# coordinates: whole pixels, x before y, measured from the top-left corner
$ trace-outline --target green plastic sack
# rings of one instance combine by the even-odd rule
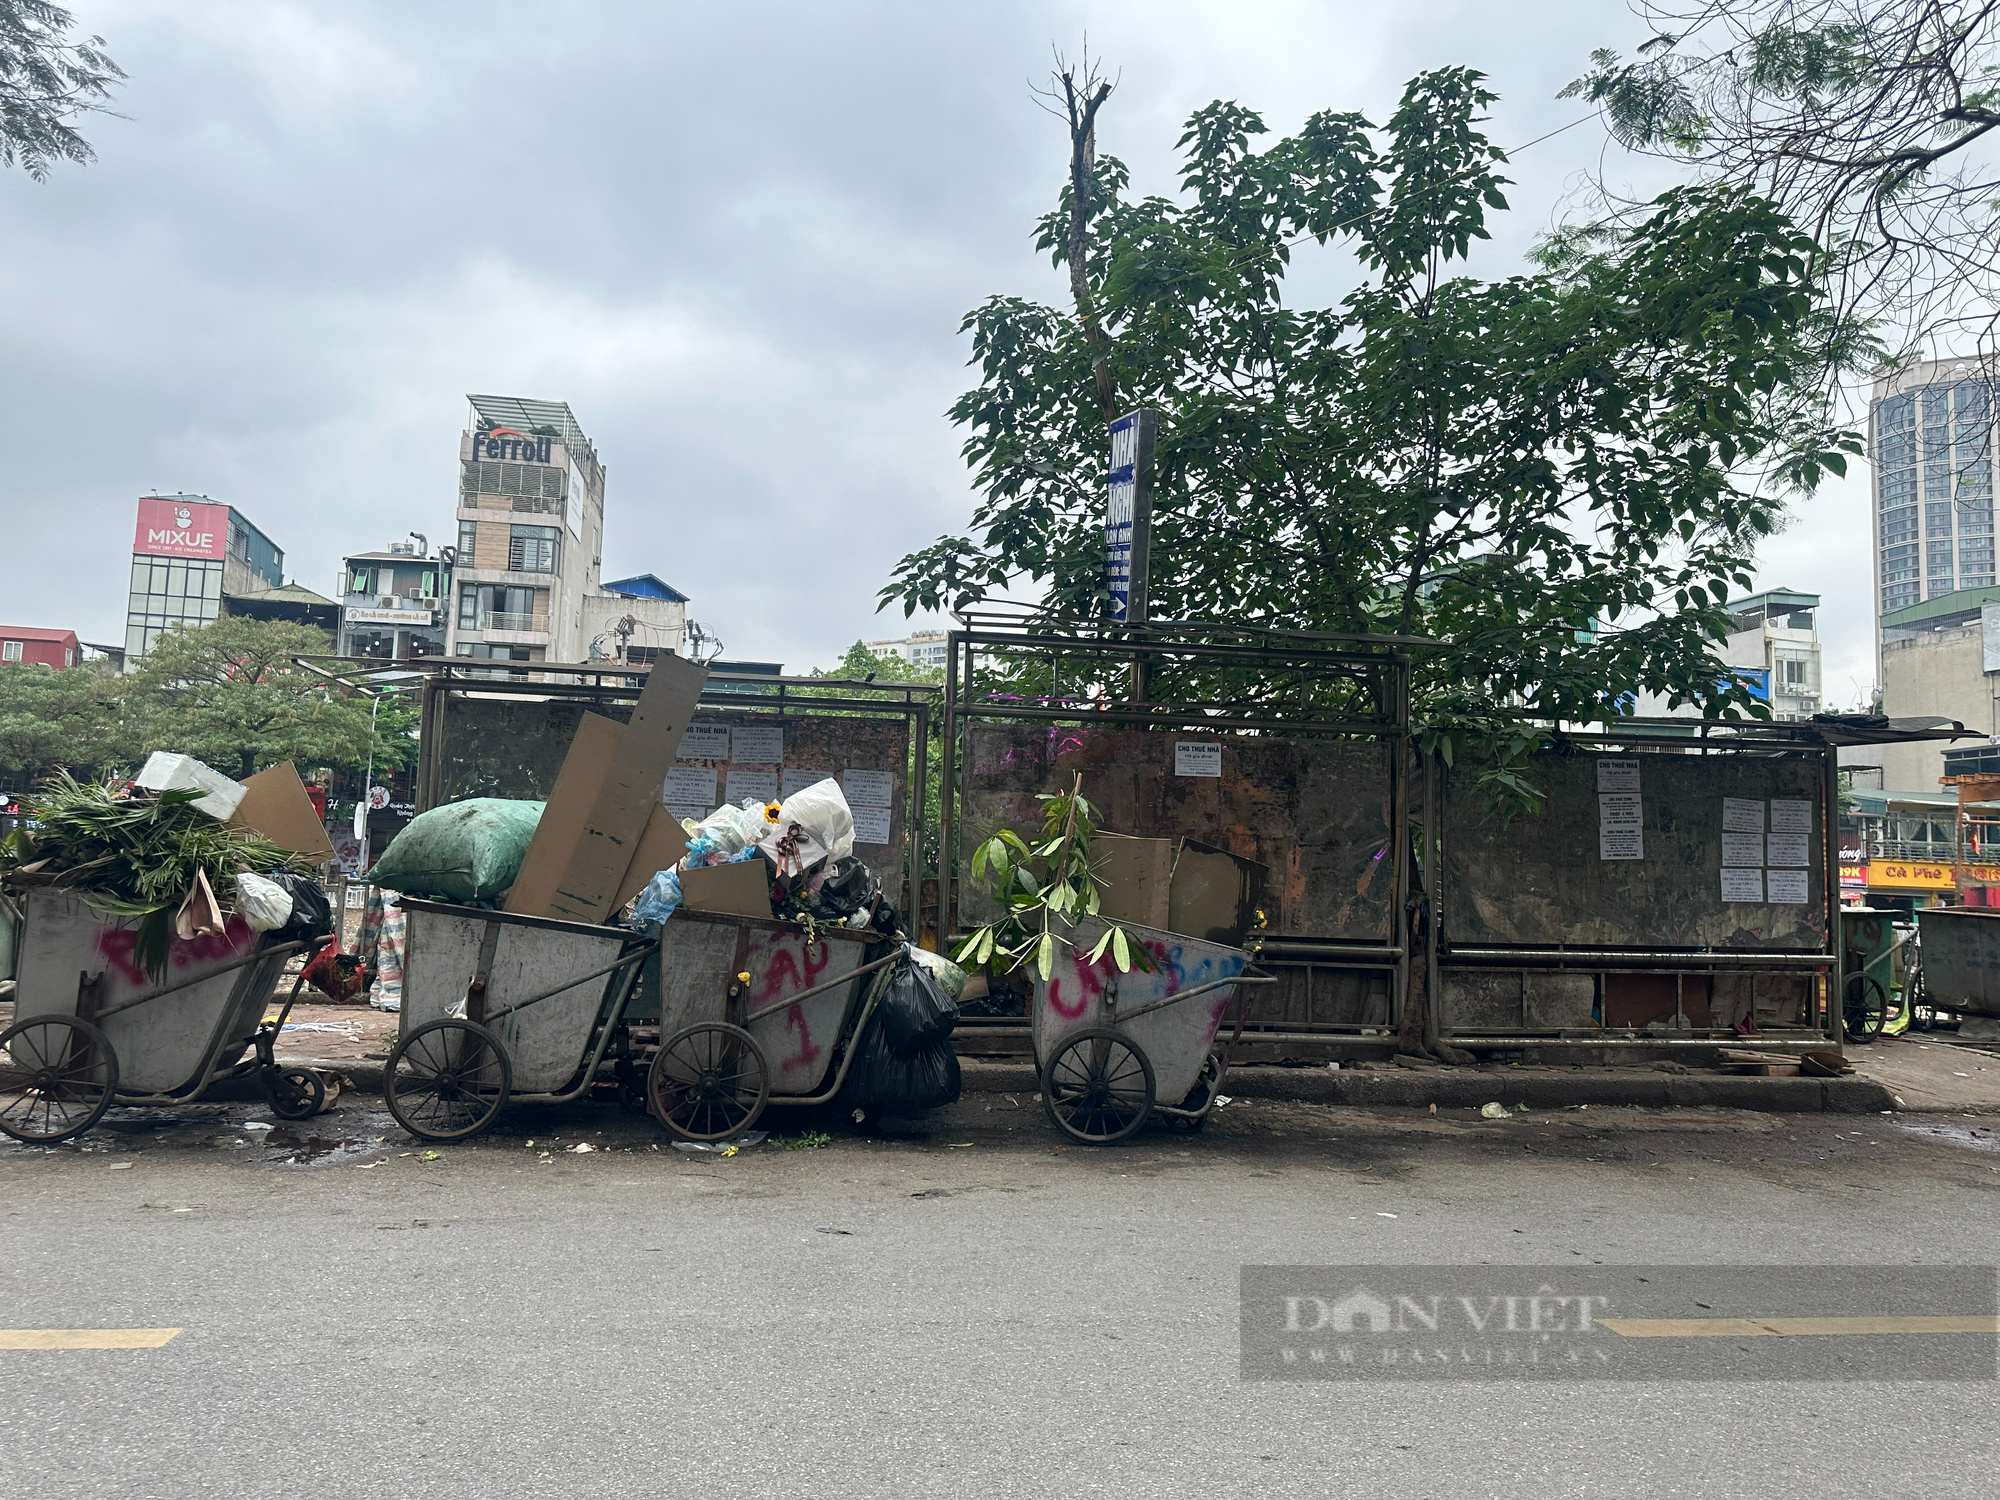
[[[460,903],[497,899],[514,884],[546,804],[541,801],[478,798],[438,807],[418,815],[398,834],[365,878],[371,883],[409,895]]]

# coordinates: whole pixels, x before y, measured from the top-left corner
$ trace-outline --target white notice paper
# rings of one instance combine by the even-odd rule
[[[1764,829],[1764,805],[1761,800],[1725,797],[1723,801],[1723,829],[1727,831],[1763,833]]]
[[[1222,745],[1218,742],[1177,742],[1174,747],[1174,772],[1176,776],[1191,777],[1220,778],[1222,774]]]
[[[1785,800],[1773,799],[1770,804],[1770,829],[1774,832],[1810,834],[1813,826],[1811,801],[1802,800]]]
[[[1638,792],[1600,793],[1600,860],[1640,859],[1644,858],[1642,798]]]
[[[1806,904],[1808,900],[1808,886],[1807,873],[1803,870],[1774,869],[1766,872],[1768,883],[1768,902],[1775,904]]]
[[[1764,836],[1760,833],[1725,830],[1722,836],[1722,857],[1721,862],[1724,867],[1748,867],[1761,866],[1764,862],[1765,847]]]
[[[698,819],[717,805],[718,771],[712,766],[691,766],[675,764],[667,771],[664,783],[662,801],[669,806],[701,804],[703,811],[695,815]]]
[[[890,842],[891,810],[886,807],[859,806],[851,809],[853,815],[855,840],[857,844],[885,845]]]
[[[733,768],[728,771],[726,779],[727,801],[738,806],[746,799],[753,798],[766,803],[778,799],[779,777],[775,770],[750,770]]]
[[[827,773],[823,771],[789,768],[782,770],[781,783],[781,797],[789,798],[797,792],[828,778]]]
[[[783,761],[783,728],[775,726],[737,726],[731,732],[730,759],[735,762],[762,765],[777,765]]]
[[[1773,831],[1766,836],[1766,865],[1802,868],[1810,864],[1810,834],[1803,832],[1783,832]]]
[[[1724,868],[1721,872],[1721,898],[1724,903],[1760,904],[1764,903],[1764,871],[1760,868]]]
[[[713,806],[701,806],[685,804],[668,804],[667,809],[672,816],[678,820],[692,820],[698,823],[711,812],[715,810]]]
[[[730,730],[727,725],[697,722],[689,726],[684,734],[677,752],[677,758],[684,760],[712,760],[725,761],[729,759]]]
[[[1640,764],[1637,758],[1600,757],[1596,764],[1597,790],[1601,793],[1636,793],[1641,791]]]
[[[848,768],[842,776],[843,793],[850,807],[891,807],[894,801],[894,773],[886,771]]]

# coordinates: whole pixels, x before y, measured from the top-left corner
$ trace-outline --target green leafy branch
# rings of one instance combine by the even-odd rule
[[[954,956],[958,964],[989,972],[1008,972],[1032,961],[1044,982],[1052,975],[1058,922],[1069,927],[1100,913],[1102,892],[1091,863],[1090,846],[1096,831],[1094,810],[1081,793],[1080,773],[1068,792],[1037,794],[1043,804],[1042,835],[1033,844],[1011,829],[1003,829],[973,851],[970,875],[1002,906],[1004,915],[969,934]],[[1085,961],[1094,966],[1108,952],[1121,972],[1153,969],[1151,953],[1120,924],[1110,922]],[[1080,955],[1084,945],[1061,937]]]

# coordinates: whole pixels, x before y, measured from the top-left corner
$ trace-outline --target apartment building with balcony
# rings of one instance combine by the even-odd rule
[[[452,571],[448,557],[430,554],[427,538],[392,544],[385,550],[351,554],[344,558],[340,591],[341,613],[338,650],[343,656],[394,661],[447,654],[448,644],[447,606],[452,597]]]
[[[600,576],[605,470],[567,403],[509,396],[471,395],[469,424],[461,435],[457,530],[447,612],[447,650],[458,657],[519,663],[583,661],[586,646],[584,597],[597,591]]]

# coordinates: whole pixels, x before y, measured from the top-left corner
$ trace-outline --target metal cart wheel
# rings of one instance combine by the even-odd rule
[[[261,1079],[272,1111],[281,1118],[289,1120],[302,1120],[317,1114],[327,1104],[327,1091],[324,1079],[314,1070],[302,1067],[284,1068],[265,1069]]]
[[[93,1024],[71,1016],[40,1016],[18,1021],[0,1033],[0,1130],[17,1140],[33,1144],[55,1143],[86,1131],[100,1120],[114,1100],[119,1072],[115,1054],[106,1036]]]
[[[1887,1014],[1886,996],[1881,984],[1872,975],[1854,974],[1849,977],[1844,988],[1843,1019],[1846,1039],[1859,1043],[1869,1043],[1880,1037]]]
[[[1195,1083],[1178,1107],[1186,1114],[1167,1116],[1169,1128],[1180,1133],[1193,1133],[1199,1131],[1205,1124],[1219,1089],[1221,1074],[1220,1060],[1211,1052],[1205,1057]]]
[[[1113,1144],[1134,1135],[1146,1122],[1155,1101],[1156,1080],[1153,1066],[1138,1045],[1111,1028],[1091,1027],[1070,1034],[1043,1071],[1041,1092],[1046,1111],[1056,1126],[1078,1141],[1095,1145]]]
[[[663,1043],[650,1066],[647,1083],[653,1114],[674,1133],[691,1141],[723,1140],[753,1126],[770,1096],[769,1070],[760,1046],[744,1028],[725,1023],[707,1022],[686,1026]]]
[[[384,1066],[384,1098],[393,1117],[414,1136],[431,1141],[462,1140],[487,1127],[500,1113],[512,1088],[511,1062],[498,1038],[483,1025],[464,1019],[442,1018],[423,1024],[399,1040]]]

